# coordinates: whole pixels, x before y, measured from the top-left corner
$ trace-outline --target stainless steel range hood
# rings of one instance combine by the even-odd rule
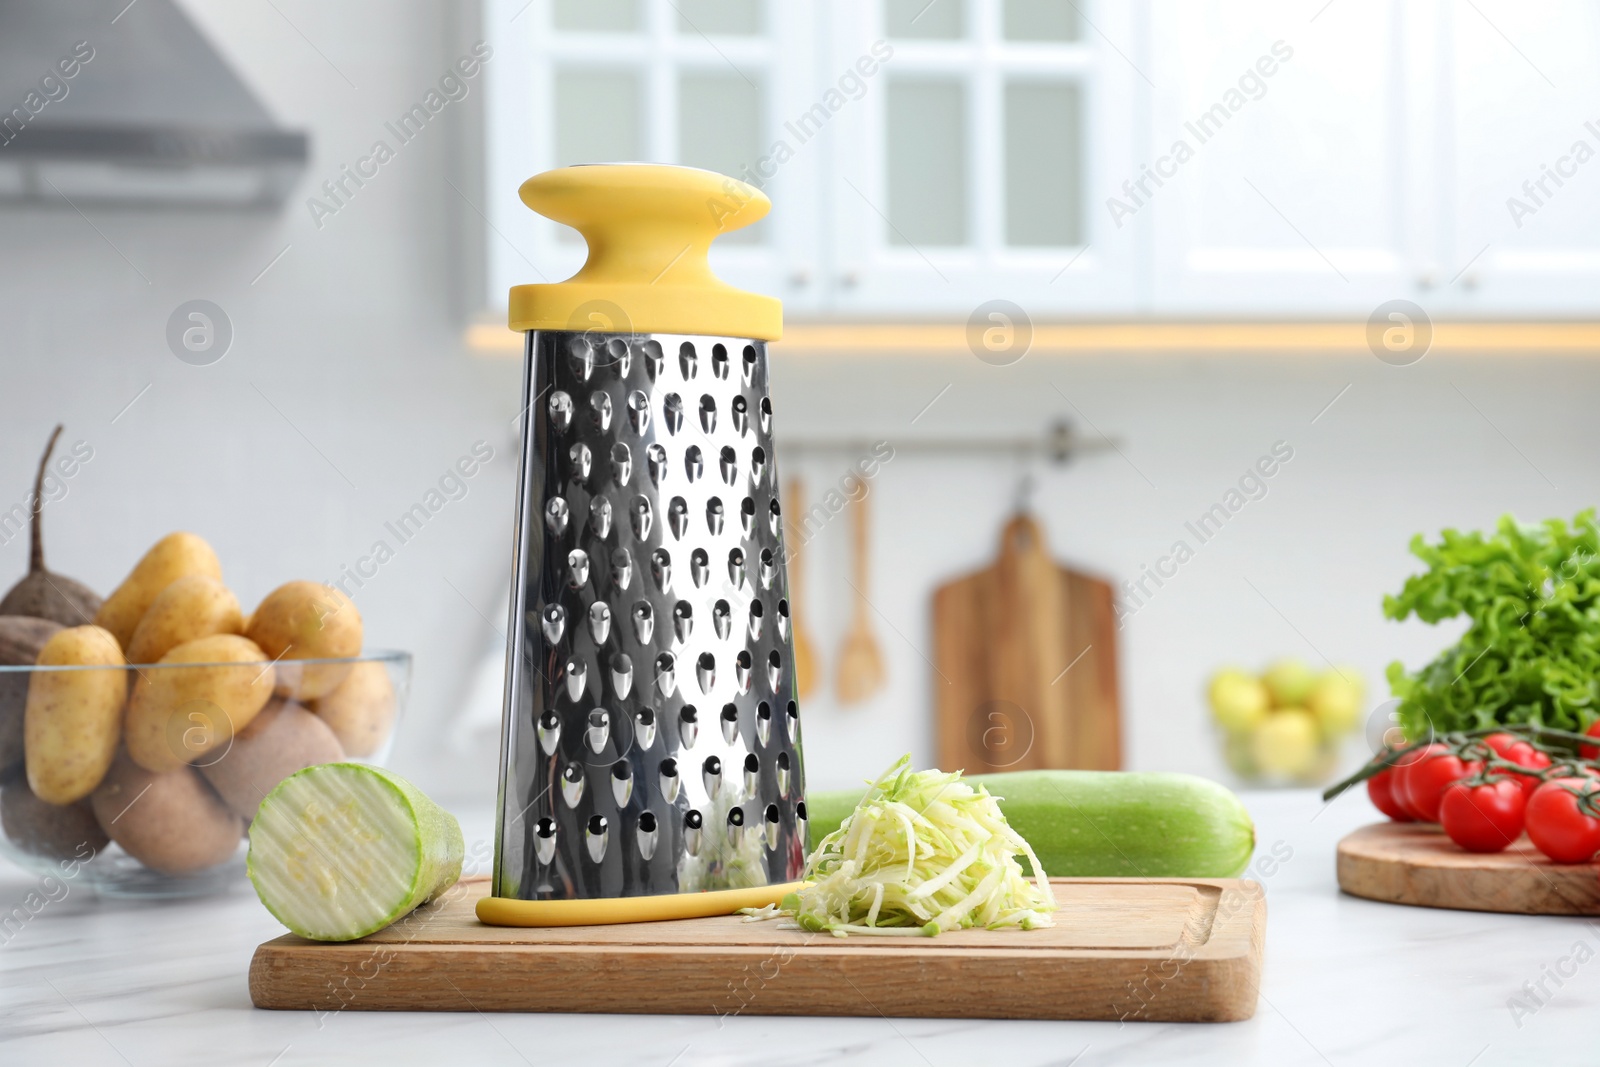
[[[0,0],[0,201],[62,205],[87,201],[146,206],[258,208],[281,205],[309,157],[307,134],[284,129],[172,0]]]

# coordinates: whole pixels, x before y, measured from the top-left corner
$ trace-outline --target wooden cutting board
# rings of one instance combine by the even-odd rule
[[[1190,1021],[1235,1021],[1255,1012],[1264,941],[1265,903],[1259,884],[1237,880],[1080,880],[1053,881],[1060,908],[1055,928],[1033,931],[959,930],[933,938],[839,938],[780,928],[775,921],[747,922],[738,916],[609,926],[536,929],[490,927],[477,922],[472,907],[487,891],[487,880],[464,881],[440,899],[384,931],[357,942],[329,945],[286,935],[258,946],[250,967],[249,988],[257,1008],[310,1010],[509,1011],[597,1013],[811,1015]]]
[[[1114,595],[1110,583],[1057,564],[1048,554],[1045,536],[1033,518],[1018,514],[1003,529],[999,558],[989,567],[936,589],[933,601],[938,766],[972,773],[1045,768],[1114,770],[1122,767]]]
[[[1556,865],[1541,854],[1525,836],[1503,853],[1471,854],[1454,845],[1438,826],[1385,822],[1361,828],[1342,839],[1337,850],[1337,875],[1340,887],[1351,895],[1392,903],[1454,909],[1541,915],[1600,915],[1600,877],[1594,864]]]

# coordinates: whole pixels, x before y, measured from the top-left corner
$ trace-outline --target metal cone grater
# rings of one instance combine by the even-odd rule
[[[705,254],[714,236],[762,218],[770,204],[757,189],[710,172],[653,164],[570,167],[535,176],[519,190],[527,206],[584,233],[589,259],[572,280],[512,289],[511,326],[526,333],[523,424],[493,890],[477,909],[484,922],[513,925],[559,925],[715,914],[777,901],[798,884],[806,852],[806,809],[766,350],[782,329],[778,301],[727,287],[710,273]]]

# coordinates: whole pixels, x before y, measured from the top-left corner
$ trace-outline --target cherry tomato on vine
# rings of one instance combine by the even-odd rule
[[[1534,772],[1541,771],[1549,767],[1552,761],[1549,755],[1534,746],[1526,740],[1507,733],[1496,733],[1486,737],[1482,740],[1499,758]],[[1530,796],[1543,780],[1536,774],[1518,774],[1497,768],[1493,773],[1507,774],[1519,781],[1525,794]]]
[[[1395,795],[1396,773],[1394,768],[1388,768],[1367,779],[1366,785],[1370,800],[1378,810],[1392,820],[1399,822],[1411,822],[1415,821]]]
[[[1508,761],[1535,772],[1542,771],[1551,766],[1552,761],[1549,755],[1524,742],[1507,757]],[[1517,774],[1512,772],[1510,776],[1519,781],[1525,794],[1529,796],[1542,784],[1542,780],[1537,773],[1527,774]]]
[[[1491,779],[1488,783],[1473,785],[1466,781],[1455,782],[1445,789],[1440,804],[1440,820],[1444,830],[1451,840],[1467,851],[1488,853],[1503,851],[1523,833],[1526,798],[1519,782],[1508,777]]]
[[[1482,739],[1483,743],[1502,759],[1511,759],[1510,753],[1515,747],[1526,743],[1523,739],[1509,733],[1499,732],[1488,735]]]
[[[1461,761],[1446,745],[1434,743],[1420,749],[1418,758],[1402,765],[1400,773],[1401,792],[1409,812],[1420,821],[1439,822],[1439,806],[1445,789],[1455,782],[1481,770],[1481,763]]]
[[[1412,821],[1427,821],[1411,806],[1405,784],[1410,767],[1431,753],[1437,751],[1448,751],[1445,745],[1438,744],[1429,744],[1409,751],[1398,757],[1389,770],[1390,778],[1390,795],[1395,804]]]
[[[1533,844],[1553,862],[1570,864],[1587,863],[1600,851],[1600,781],[1585,777],[1564,777],[1544,782],[1527,800],[1525,812],[1526,829]]]
[[[1600,755],[1600,747],[1589,745],[1579,745],[1579,755],[1585,759],[1593,759]],[[1583,732],[1592,737],[1600,737],[1600,719],[1598,719]]]

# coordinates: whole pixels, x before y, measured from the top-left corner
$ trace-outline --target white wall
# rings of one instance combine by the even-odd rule
[[[820,357],[785,354],[779,344],[772,374],[778,435],[914,441],[934,436],[1030,434],[1061,416],[1119,439],[1122,448],[1059,467],[1038,466],[1034,505],[1059,559],[1114,580],[1136,580],[1181,538],[1194,557],[1133,608],[1119,633],[1127,757],[1131,768],[1188,770],[1230,780],[1201,698],[1206,677],[1225,662],[1258,669],[1279,655],[1354,666],[1365,676],[1369,711],[1388,698],[1383,668],[1394,658],[1417,667],[1460,634],[1460,625],[1387,622],[1380,602],[1421,566],[1406,550],[1413,533],[1490,527],[1507,510],[1526,520],[1570,515],[1600,499],[1600,479],[1588,459],[1600,450],[1600,432],[1587,411],[1600,395],[1600,366],[1590,357],[1430,355],[1411,367],[1389,367],[1366,351],[1333,356],[1031,355],[1012,367],[995,368],[970,357]],[[872,625],[888,662],[887,688],[869,703],[842,708],[834,697],[840,643],[851,621],[851,514],[842,510],[804,549],[806,625],[819,650],[821,685],[805,703],[808,774],[814,788],[840,787],[873,775],[905,750],[925,765],[934,759],[931,717],[936,685],[929,608],[934,586],[992,561],[1023,470],[1013,458],[929,458],[904,447],[870,484]],[[1293,452],[1254,498],[1203,544],[1187,527],[1277,446]],[[848,474],[854,455],[780,457],[781,475],[802,474],[812,503]],[[1347,766],[1364,758],[1362,740],[1352,737],[1342,753]],[[948,391],[911,426],[911,419],[948,385]]]
[[[65,500],[46,509],[49,563],[105,592],[117,583],[148,544],[175,528],[193,529],[216,545],[228,580],[248,607],[284,579],[330,577],[384,535],[382,523],[409,508],[478,439],[493,445],[497,458],[358,594],[370,646],[400,647],[416,653],[415,689],[395,759],[427,788],[493,787],[492,760],[460,771],[434,754],[469,664],[491,630],[456,590],[488,612],[508,553],[517,367],[472,359],[459,344],[464,209],[447,180],[475,195],[468,157],[479,92],[445,110],[339,213],[315,228],[303,198],[339,167],[366,152],[384,124],[418,99],[474,39],[446,5],[432,3],[238,4],[208,1],[188,7],[282,122],[311,132],[313,156],[299,192],[280,214],[140,213],[102,209],[7,210],[0,214],[0,306],[7,329],[0,355],[0,497],[7,508],[27,491],[39,450],[57,419],[96,450]],[[233,349],[216,365],[194,368],[174,358],[163,339],[167,317],[179,303],[199,297],[219,303],[235,326]],[[26,546],[20,538],[0,548],[0,573],[7,582],[26,567]],[[252,281],[287,244],[291,249],[263,277]],[[149,389],[115,424],[110,420],[149,384]],[[115,48],[115,26],[95,46]]]
[[[326,577],[357,557],[477,439],[491,443],[497,459],[359,594],[370,643],[416,652],[415,690],[395,764],[442,796],[487,798],[494,788],[494,751],[447,746],[475,665],[494,643],[508,558],[517,361],[473,357],[458,344],[475,217],[445,179],[474,196],[472,133],[480,94],[450,109],[318,232],[302,198],[423,92],[474,37],[433,3],[291,3],[239,5],[207,0],[192,10],[284,122],[311,130],[314,157],[300,195],[277,217],[141,213],[29,209],[0,212],[0,312],[8,326],[0,365],[0,505],[22,497],[49,427],[59,418],[96,456],[47,514],[51,565],[107,591],[149,542],[177,527],[207,535],[247,605],[288,577]],[[1364,352],[1340,357],[1042,357],[998,369],[969,358],[776,358],[774,396],[780,433],[847,431],[894,439],[920,433],[1012,433],[1073,413],[1052,383],[1099,429],[1122,438],[1131,465],[1112,453],[1042,477],[1037,504],[1061,559],[1119,578],[1135,576],[1280,438],[1296,456],[1123,630],[1122,666],[1131,765],[1223,773],[1198,697],[1203,677],[1223,660],[1256,664],[1283,652],[1356,663],[1375,684],[1391,656],[1418,663],[1440,644],[1427,627],[1385,624],[1378,603],[1409,572],[1408,537],[1448,524],[1483,527],[1507,508],[1529,518],[1571,513],[1595,500],[1597,364],[1587,358],[1429,357],[1411,368],[1388,367]],[[934,583],[986,563],[1016,486],[1010,462],[897,457],[875,482],[874,601],[900,635],[880,624],[891,682],[880,699],[844,712],[824,692],[806,706],[808,771],[815,787],[839,786],[873,773],[905,749],[930,759],[928,597]],[[808,549],[811,626],[831,673],[851,602],[842,576],[849,526],[842,515]],[[168,352],[162,332],[171,309],[196,296],[217,301],[237,330],[232,352],[213,367],[188,367]],[[0,547],[0,581],[22,573],[27,555],[21,539]],[[844,463],[816,457],[803,465],[813,488],[838,478]],[[955,386],[912,428],[908,421],[949,382]],[[250,282],[287,243],[292,248],[259,282]],[[1313,417],[1348,383],[1352,388],[1312,426]],[[151,388],[114,425],[110,420],[148,384]]]
[[[1201,699],[1205,677],[1223,662],[1259,667],[1278,654],[1356,665],[1367,677],[1369,708],[1388,697],[1382,669],[1394,657],[1416,667],[1460,631],[1385,621],[1380,600],[1420,566],[1406,551],[1414,532],[1488,527],[1506,510],[1528,520],[1572,514],[1600,498],[1600,431],[1591,415],[1600,391],[1600,366],[1591,357],[1429,356],[1409,368],[1387,366],[1364,351],[1349,355],[1028,357],[1010,368],[994,368],[975,359],[783,360],[776,362],[774,394],[779,433],[842,427],[895,440],[929,433],[1021,433],[1074,411],[1123,443],[1126,459],[1109,452],[1042,475],[1036,504],[1058,558],[1115,579],[1136,578],[1180,537],[1198,547],[1195,556],[1126,622],[1119,636],[1128,758],[1133,768],[1185,769],[1227,778]],[[825,693],[806,704],[808,773],[815,786],[841,785],[874,773],[904,749],[931,760],[931,690],[929,596],[933,585],[991,561],[1016,489],[1016,464],[1009,460],[930,461],[906,455],[890,463],[874,486],[874,600],[894,628],[874,620],[889,661],[890,684],[879,700],[843,710]],[[842,514],[808,550],[814,633],[834,670],[853,595],[845,581],[850,525]],[[1280,439],[1295,449],[1260,500],[1249,503],[1203,546],[1184,529]],[[816,459],[803,466],[813,488],[838,479],[847,462]],[[914,427],[908,421],[949,382],[955,385]]]

